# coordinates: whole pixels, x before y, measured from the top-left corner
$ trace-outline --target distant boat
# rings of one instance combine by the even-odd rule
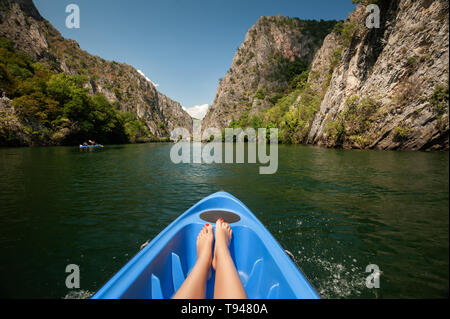
[[[98,148],[103,148],[104,146],[100,144],[96,144],[94,145],[79,145],[80,149]]]
[[[92,298],[97,299],[167,299],[172,297],[182,284],[196,261],[196,251],[195,244],[198,234],[206,222],[214,224],[220,218],[229,223],[233,231],[233,235],[230,245],[230,251],[248,297],[252,299],[315,299],[320,298],[315,290],[284,249],[280,245],[265,227],[245,205],[233,196],[225,192],[218,192],[203,199],[180,216],[150,242],[143,245],[139,253],[133,258],[106,283]],[[211,276],[207,283],[206,299],[213,297],[215,275],[213,270]]]

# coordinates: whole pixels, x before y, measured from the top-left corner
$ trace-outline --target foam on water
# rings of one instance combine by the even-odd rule
[[[297,251],[295,258],[298,265],[311,264],[316,271],[315,274],[310,274],[309,278],[322,298],[354,298],[363,297],[360,295],[367,292],[367,288],[365,284],[365,280],[368,275],[363,267],[359,265],[357,259],[350,256],[348,258],[337,260],[333,257],[328,257],[321,255],[305,253],[305,248],[301,246],[301,250]]]
[[[318,259],[314,261],[318,264],[319,268],[320,267],[329,274],[324,281],[324,277],[323,277],[318,288],[320,295],[324,298],[346,298],[359,296],[365,288],[365,277],[362,273],[363,270],[354,265],[346,266],[340,263],[336,263],[332,261]]]
[[[65,295],[63,299],[87,299],[91,298],[94,294],[95,293],[87,290],[74,290]]]

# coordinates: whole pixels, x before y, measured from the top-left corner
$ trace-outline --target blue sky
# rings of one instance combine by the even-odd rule
[[[247,31],[260,17],[279,14],[304,19],[345,19],[354,7],[350,0],[231,0],[225,1],[211,0],[65,0],[33,0],[42,16],[51,22],[61,33],[64,37],[76,40],[83,50],[106,59],[127,63],[140,70],[157,85],[159,91],[188,108],[198,105],[211,104],[215,96],[219,78],[223,77],[230,66],[235,52],[244,39]],[[77,4],[80,9],[81,22],[80,29],[68,29],[65,25],[67,14],[64,9],[71,3]]]

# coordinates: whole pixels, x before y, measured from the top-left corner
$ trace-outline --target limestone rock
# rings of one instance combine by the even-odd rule
[[[13,42],[15,49],[25,52],[37,62],[41,62],[53,71],[66,73],[70,75],[77,74],[85,75],[90,79],[86,87],[92,94],[101,93],[121,111],[131,111],[136,113],[138,117],[144,119],[148,126],[151,133],[159,137],[168,136],[173,127],[183,127],[192,131],[192,119],[182,108],[180,104],[157,91],[156,87],[130,65],[106,60],[83,51],[76,41],[63,38],[59,32],[47,21],[41,17],[31,0],[0,0],[0,36],[8,39]]]

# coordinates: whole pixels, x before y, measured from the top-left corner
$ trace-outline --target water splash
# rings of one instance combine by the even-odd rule
[[[353,258],[337,261],[332,257],[326,259],[322,256],[312,255],[313,256],[308,256],[301,251],[297,251],[298,264],[302,264],[306,263],[313,264],[315,269],[319,270],[315,277],[311,278],[320,296],[327,299],[330,298],[358,298],[366,291],[365,280],[367,275],[364,271],[364,269],[357,264],[357,260]]]
[[[88,299],[94,295],[94,292],[92,292],[85,290],[72,290],[74,291],[70,291],[69,293],[65,295],[63,299]]]
[[[328,276],[323,276],[318,288],[320,295],[324,298],[347,298],[360,296],[365,288],[365,277],[363,273],[363,270],[354,264],[348,266],[332,261],[317,259],[316,262]]]

